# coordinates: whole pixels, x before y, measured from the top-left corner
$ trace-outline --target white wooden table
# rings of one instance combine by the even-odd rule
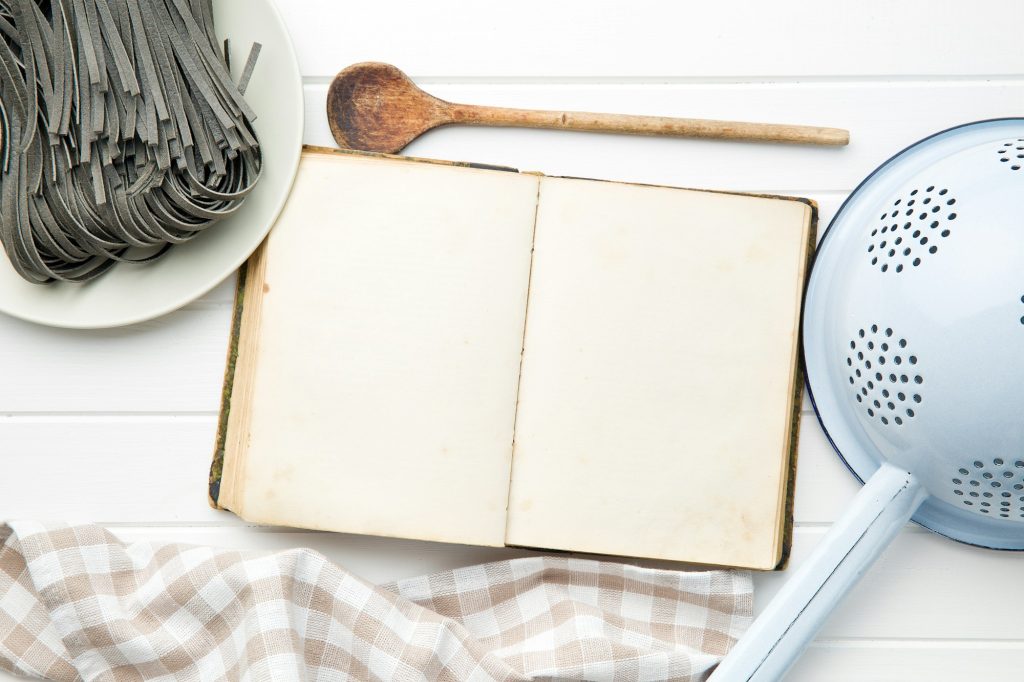
[[[847,193],[881,161],[924,135],[961,122],[1024,113],[1024,3],[1014,0],[825,3],[808,0],[700,3],[524,0],[520,2],[278,0],[296,42],[306,86],[306,142],[331,144],[323,109],[326,89],[332,75],[348,63],[372,59],[393,62],[441,98],[487,104],[815,124],[850,128],[853,144],[842,150],[512,130],[446,129],[428,135],[406,150],[411,155],[495,163],[554,174],[809,196],[820,203],[823,229]],[[0,516],[101,521],[124,537],[264,548],[311,546],[369,579],[382,580],[503,557],[503,551],[250,527],[206,506],[205,489],[229,324],[232,283],[228,281],[200,301],[160,320],[126,329],[93,333],[50,330],[0,316],[3,381],[0,387]],[[1020,680],[1024,669],[1024,555],[974,549],[909,526],[830,621],[789,678],[793,680]],[[802,429],[793,564],[798,565],[859,488],[831,451],[810,411]],[[764,605],[787,575],[757,575],[757,604]]]

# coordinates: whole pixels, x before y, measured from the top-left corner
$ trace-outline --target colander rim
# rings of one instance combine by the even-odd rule
[[[807,296],[818,265],[818,255],[822,246],[829,237],[851,203],[857,200],[862,189],[870,183],[881,172],[913,150],[936,138],[961,130],[981,125],[997,123],[1024,123],[1024,117],[1014,116],[983,119],[960,124],[935,132],[912,143],[889,157],[868,174],[850,193],[842,203],[820,238],[811,263],[804,295],[804,304],[801,308],[801,367],[808,396],[818,422],[828,442],[847,470],[863,485],[868,477],[858,472],[843,453],[826,425],[816,400],[807,361],[807,345],[804,338],[806,326]],[[953,533],[957,529],[947,528],[942,520],[945,515],[942,506],[934,510],[939,520],[933,520],[928,512],[933,510],[932,498],[929,497],[912,519],[914,523],[932,532],[960,543],[986,549],[1024,552],[1024,539],[1009,546],[1001,546],[973,540]]]

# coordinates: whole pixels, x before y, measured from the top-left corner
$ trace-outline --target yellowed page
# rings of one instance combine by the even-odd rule
[[[270,236],[252,400],[248,451],[240,475],[242,495],[238,514],[253,521],[339,531],[485,545],[503,545],[511,449],[538,179],[522,174],[342,155],[306,154],[286,210]]]
[[[779,557],[801,286],[811,209],[801,202],[545,177],[541,186],[512,475],[507,542],[516,545],[772,569]]]

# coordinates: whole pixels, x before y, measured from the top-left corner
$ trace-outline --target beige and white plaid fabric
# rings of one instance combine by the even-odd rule
[[[59,680],[525,680],[541,678],[600,680],[702,680],[750,623],[753,589],[749,573],[726,571],[687,573],[560,557],[525,558],[455,570],[383,586],[371,585],[311,551],[245,552],[182,545],[126,544],[97,526],[55,526],[21,521],[0,526],[0,668],[22,675]]]

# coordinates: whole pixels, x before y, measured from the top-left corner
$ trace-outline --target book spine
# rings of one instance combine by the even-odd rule
[[[234,300],[232,323],[227,352],[224,380],[222,389],[215,446],[209,475],[208,500],[211,506],[216,509],[224,509],[219,504],[221,482],[222,478],[232,394],[238,357],[246,287],[249,266],[246,262],[239,268]]]

